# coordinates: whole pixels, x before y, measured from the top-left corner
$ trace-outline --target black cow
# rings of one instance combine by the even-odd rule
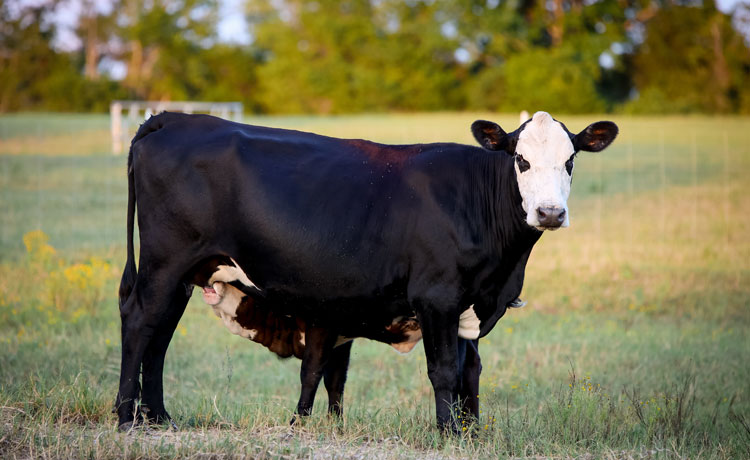
[[[120,288],[122,328],[122,360],[117,409],[121,429],[135,421],[135,401],[139,395],[151,421],[169,420],[163,402],[162,373],[166,350],[195,282],[203,282],[210,300],[222,303],[225,299],[210,292],[218,280],[258,302],[272,307],[277,314],[304,320],[305,329],[299,414],[308,412],[326,362],[341,338],[368,337],[392,343],[410,342],[409,326],[416,319],[424,344],[429,378],[434,388],[438,426],[455,427],[450,409],[458,402],[461,383],[459,337],[471,341],[487,334],[521,289],[526,262],[532,248],[544,230],[568,225],[567,200],[575,155],[579,150],[600,151],[611,143],[618,131],[612,122],[597,122],[575,135],[542,111],[509,135],[492,122],[477,121],[471,129],[484,149],[448,143],[390,146],[358,140],[343,140],[300,132],[243,125],[207,116],[166,113],[153,117],[141,126],[133,141],[128,162],[128,257]],[[195,269],[216,258],[223,258],[215,279],[201,280]],[[139,270],[135,266],[133,234],[136,200],[141,244]],[[404,328],[396,341],[392,329]]]

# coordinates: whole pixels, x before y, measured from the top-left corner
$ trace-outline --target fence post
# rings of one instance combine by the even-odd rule
[[[693,131],[692,136],[691,154],[692,158],[692,183],[693,191],[696,196],[693,200],[691,223],[691,237],[694,242],[698,239],[697,234],[697,214],[699,195],[697,177],[697,144],[696,133]]]
[[[730,157],[728,132],[724,130],[723,135],[724,177],[723,184],[724,182],[724,196],[723,200],[724,204],[724,215],[726,226],[726,247],[732,254],[731,245],[731,237],[730,239],[731,226],[730,217],[731,205],[730,201],[731,197],[730,188]]]
[[[129,141],[135,130],[131,131],[130,127],[134,125],[136,129],[143,120],[154,114],[158,114],[166,110],[175,112],[192,113],[208,113],[238,122],[242,122],[243,110],[243,104],[239,102],[212,102],[190,101],[152,101],[130,100],[115,100],[110,103],[112,146],[112,152],[116,155],[121,153],[128,148]],[[141,111],[145,112],[141,119]],[[127,114],[122,113],[127,110]]]
[[[660,200],[659,204],[660,210],[660,221],[659,230],[660,234],[659,241],[659,254],[663,259],[666,255],[666,227],[667,223],[666,214],[666,180],[665,135],[664,131],[662,128],[659,135],[660,189]]]
[[[116,101],[110,104],[111,129],[112,145],[112,153],[115,155],[122,153],[122,133],[121,129],[122,123],[122,119],[121,117],[122,105]]]

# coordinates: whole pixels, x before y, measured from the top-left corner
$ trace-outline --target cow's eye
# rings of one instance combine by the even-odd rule
[[[516,154],[516,161],[518,165],[519,171],[522,173],[530,169],[530,163],[524,159],[522,155],[518,154]]]
[[[572,176],[572,172],[574,165],[574,159],[575,155],[573,155],[566,161],[565,166],[568,173],[568,174]]]

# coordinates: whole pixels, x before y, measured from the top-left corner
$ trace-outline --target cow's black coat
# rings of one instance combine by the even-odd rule
[[[511,155],[459,144],[429,144],[409,146],[385,146],[362,141],[349,141],[300,132],[243,125],[207,116],[164,113],[145,122],[133,140],[129,161],[128,258],[120,289],[123,348],[117,410],[121,427],[134,421],[134,401],[140,396],[151,420],[169,419],[163,404],[162,377],[164,354],[188,299],[191,269],[209,257],[231,256],[261,290],[256,294],[282,313],[297,315],[307,320],[307,345],[302,367],[303,399],[311,402],[326,360],[306,350],[331,350],[337,336],[368,336],[372,324],[387,324],[398,316],[416,314],[422,328],[429,377],[435,390],[438,425],[445,426],[451,421],[451,408],[464,384],[459,375],[458,316],[472,303],[481,322],[480,337],[488,333],[505,311],[505,306],[520,294],[527,259],[541,232],[526,225]],[[136,201],[141,244],[139,267],[136,273],[132,237]],[[139,389],[138,374],[142,368],[143,388]]]

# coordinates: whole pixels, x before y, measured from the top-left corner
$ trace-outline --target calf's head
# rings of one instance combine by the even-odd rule
[[[541,230],[554,229],[569,226],[569,215],[567,205],[570,188],[575,156],[580,151],[598,152],[607,147],[617,136],[618,128],[614,123],[607,121],[594,122],[578,134],[569,133],[565,125],[552,118],[547,112],[538,112],[515,131],[507,133],[498,125],[489,121],[479,120],[472,123],[472,132],[479,143],[486,149],[494,151],[502,151],[514,157],[516,178],[528,224]]]

